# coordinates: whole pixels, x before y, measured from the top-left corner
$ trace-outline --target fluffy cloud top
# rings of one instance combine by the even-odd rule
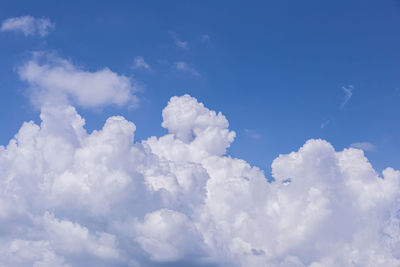
[[[21,16],[19,17],[15,17],[4,20],[1,26],[1,31],[5,32],[6,31],[13,31],[22,32],[26,36],[32,36],[37,35],[43,37],[50,33],[48,32],[54,28],[55,24],[50,21],[49,19],[45,18],[35,18],[31,16]]]
[[[33,59],[19,67],[18,72],[21,79],[29,84],[33,90],[33,95],[34,101],[42,105],[47,102],[53,103],[65,100],[71,100],[81,106],[88,107],[94,107],[112,104],[120,106],[126,104],[134,104],[137,100],[133,93],[136,89],[131,79],[124,75],[120,75],[106,68],[92,72],[84,70],[74,65],[69,61],[55,56],[43,53],[36,53]]]
[[[235,133],[228,129],[228,120],[221,114],[210,110],[193,98],[187,95],[172,98],[163,112],[163,125],[170,133],[142,141],[134,141],[135,124],[119,116],[108,118],[102,129],[88,133],[84,128],[84,121],[71,105],[42,106],[40,126],[30,122],[25,123],[6,147],[0,147],[0,266],[161,266],[164,262],[183,263],[190,266],[312,266],[400,266],[400,220],[399,216],[400,184],[400,172],[390,168],[385,169],[381,176],[374,170],[361,150],[353,148],[337,151],[327,142],[322,140],[309,140],[298,151],[279,156],[272,165],[273,182],[269,183],[261,170],[226,154],[226,150],[234,140]],[[54,69],[37,65],[39,69]]]

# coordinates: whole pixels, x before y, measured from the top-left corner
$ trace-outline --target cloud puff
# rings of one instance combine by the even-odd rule
[[[5,32],[6,31],[17,31],[21,32],[26,36],[32,36],[37,35],[42,37],[47,36],[50,30],[54,29],[55,26],[56,25],[46,18],[35,18],[31,16],[23,16],[19,17],[9,18],[4,20],[1,26],[1,31]]]
[[[149,64],[145,61],[143,57],[140,56],[136,56],[134,60],[134,64],[133,68],[136,69],[141,69],[141,68],[146,70],[150,70],[151,68]]]
[[[298,151],[278,156],[272,163],[273,182],[269,183],[262,171],[241,159],[233,158],[225,153],[236,137],[225,116],[209,109],[188,94],[180,97],[172,97],[163,112],[162,126],[168,130],[168,134],[135,142],[135,125],[118,115],[107,119],[102,129],[88,133],[84,127],[85,120],[69,105],[43,105],[41,111],[41,124],[26,122],[7,146],[0,149],[0,265],[13,266],[150,266],[156,263],[185,263],[190,266],[202,265],[235,266],[400,266],[400,217],[399,213],[400,187],[400,172],[391,168],[385,169],[381,175],[374,170],[361,150],[353,148],[336,151],[326,140],[308,140]]]
[[[173,39],[176,46],[183,49],[189,49],[189,46],[187,41],[183,41],[179,39],[178,34],[175,32],[170,31],[169,33]]]
[[[175,41],[175,45],[181,48],[188,49],[188,43],[185,41],[181,41],[177,39]]]
[[[133,93],[137,90],[131,78],[116,73],[107,68],[102,69],[92,72],[84,70],[74,65],[69,61],[56,56],[44,53],[36,53],[32,59],[26,62],[18,68],[18,72],[20,79],[27,82],[33,91],[33,96],[34,102],[41,104],[48,102],[71,100],[81,106],[88,107],[92,107],[103,106],[112,104],[120,106],[127,104],[134,104],[137,100]]]

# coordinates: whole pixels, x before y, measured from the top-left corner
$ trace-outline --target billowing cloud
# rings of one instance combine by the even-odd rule
[[[350,148],[338,152],[326,140],[308,140],[298,151],[278,156],[272,163],[273,182],[269,183],[262,171],[243,160],[226,155],[227,150],[236,137],[224,115],[208,109],[194,98],[186,95],[179,97],[172,97],[163,112],[163,125],[169,134],[135,142],[136,125],[117,115],[107,119],[102,129],[88,133],[84,127],[85,121],[72,106],[45,104],[41,110],[41,123],[26,122],[7,146],[0,148],[0,265],[9,266],[150,266],[156,263],[187,263],[186,266],[206,265],[227,266],[325,266],[400,266],[400,220],[399,216],[400,184],[400,172],[389,167],[379,175],[372,167],[362,150]]]
[[[26,36],[32,36],[37,35],[43,37],[48,34],[50,30],[54,29],[55,24],[51,22],[48,18],[35,18],[31,16],[22,16],[20,17],[15,17],[4,20],[1,26],[1,31],[5,32],[6,31],[13,31],[22,32]]]
[[[46,53],[39,52],[34,55],[33,59],[26,62],[18,68],[18,72],[20,79],[27,82],[30,86],[32,90],[33,100],[40,105],[49,102],[71,101],[83,107],[95,107],[109,105],[111,104],[121,106],[127,104],[131,105],[136,103],[137,99],[133,93],[136,91],[135,83],[129,77],[115,73],[108,68],[104,68],[93,72],[85,70],[79,67],[74,65],[68,60]]]

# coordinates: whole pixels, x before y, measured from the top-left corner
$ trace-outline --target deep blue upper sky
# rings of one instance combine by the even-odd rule
[[[188,93],[204,103],[208,108],[220,111],[229,119],[231,129],[237,132],[237,137],[230,150],[231,155],[242,158],[266,170],[269,176],[269,166],[275,157],[298,149],[308,138],[322,138],[328,140],[339,151],[353,143],[368,142],[375,146],[375,150],[365,152],[377,171],[389,166],[400,169],[400,1],[319,1],[181,1],[13,1],[3,2],[0,11],[0,21],[13,17],[25,15],[48,18],[56,24],[55,28],[46,38],[30,37],[11,32],[0,32],[0,144],[6,145],[25,120],[39,120],[39,111],[30,104],[25,84],[19,80],[15,70],[28,57],[30,52],[39,50],[54,52],[87,70],[93,71],[106,67],[116,72],[134,77],[145,88],[140,94],[140,106],[136,109],[110,107],[96,110],[78,109],[85,119],[89,130],[100,128],[108,116],[120,114],[137,124],[137,140],[165,133],[161,126],[161,111],[171,96]],[[132,68],[136,56],[142,56],[151,67],[151,71]],[[353,94],[349,101],[341,108],[345,95],[342,87],[353,86]],[[185,62],[191,69],[186,72],[175,69],[175,62]],[[187,43],[187,48],[177,47],[176,40]]]

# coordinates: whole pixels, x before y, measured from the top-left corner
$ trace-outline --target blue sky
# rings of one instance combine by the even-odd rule
[[[162,120],[160,112],[171,96],[189,93],[211,109],[221,111],[229,120],[231,129],[238,134],[230,149],[231,156],[239,156],[269,172],[271,162],[277,155],[295,150],[310,138],[322,138],[332,143],[338,151],[354,143],[367,142],[373,145],[375,149],[365,152],[376,169],[381,170],[388,166],[400,168],[399,144],[400,92],[400,1],[337,1],[323,2],[314,0],[305,2],[285,1],[254,1],[250,3],[241,1],[118,1],[111,4],[107,1],[70,1],[62,3],[51,1],[10,1],[1,6],[0,19],[25,15],[49,18],[56,26],[46,37],[25,37],[22,33],[4,32],[0,33],[0,120],[3,126],[0,135],[0,143],[5,145],[21,126],[22,121],[39,120],[39,110],[30,104],[26,84],[19,80],[15,69],[29,57],[32,51],[49,51],[68,59],[87,70],[94,71],[107,67],[113,71],[133,77],[142,87],[139,106],[134,110],[123,107],[108,107],[95,110],[77,107],[85,118],[88,129],[99,129],[109,115],[121,114],[138,125],[136,135],[140,139],[165,133],[160,124]],[[134,58],[141,56],[152,69],[134,68]],[[345,95],[343,87],[353,86],[352,95],[348,102],[341,108]],[[185,70],[177,70],[176,62],[185,62]]]
[[[57,267],[86,266],[207,266],[234,267],[249,266],[306,267],[400,266],[400,1],[317,0],[301,1],[9,1],[0,7],[0,218],[0,265]]]

